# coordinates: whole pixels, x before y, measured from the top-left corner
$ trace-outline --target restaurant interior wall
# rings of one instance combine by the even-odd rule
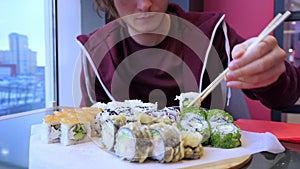
[[[226,15],[226,22],[230,24],[239,34],[245,38],[253,37],[258,35],[274,16],[274,0],[253,0],[249,1],[243,0],[204,0],[204,11],[223,11]],[[263,105],[259,102],[245,97],[247,102],[252,119],[266,120],[270,120],[270,116],[271,110]]]

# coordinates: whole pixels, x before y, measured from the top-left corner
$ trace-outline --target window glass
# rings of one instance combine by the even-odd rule
[[[300,11],[300,1],[298,0],[285,0],[285,8],[286,10],[295,11]]]
[[[2,0],[0,3],[1,8],[0,13],[0,25],[1,29],[0,34],[0,116],[22,112],[46,107],[47,102],[53,99],[54,86],[52,85],[45,87],[46,85],[53,84],[53,39],[52,0],[11,0],[7,1]]]
[[[283,46],[284,50],[288,53],[287,58],[287,60],[297,67],[300,67],[300,19],[299,15],[300,9],[300,1],[298,0],[285,0],[284,2],[284,6],[285,10],[289,10],[293,12],[292,17],[293,19],[289,21],[284,23],[283,38]]]
[[[284,37],[283,46],[284,50],[288,53],[287,60],[293,64],[297,67],[300,67],[300,21],[292,21],[288,22],[285,22],[284,25]]]

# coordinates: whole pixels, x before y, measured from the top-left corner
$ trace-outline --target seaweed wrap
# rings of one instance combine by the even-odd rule
[[[237,147],[241,145],[241,141],[240,140],[241,136],[239,127],[236,126],[232,123],[223,123],[225,124],[220,124],[214,128],[212,130],[211,140],[211,144],[213,147],[226,148],[233,148]]]
[[[121,158],[129,161],[142,163],[143,162],[148,158],[148,154],[149,154],[152,148],[151,136],[149,128],[147,125],[141,125],[138,123],[128,123],[127,125],[123,126],[118,130],[116,138],[116,143],[114,147],[115,153],[115,154]]]
[[[198,159],[203,155],[203,151],[204,151],[201,143],[203,138],[201,134],[197,132],[183,131],[181,131],[182,141],[184,149],[184,159]]]
[[[162,123],[158,123],[150,126],[153,146],[152,150],[148,156],[152,159],[157,160],[162,163],[167,162],[165,163],[172,162],[176,162],[181,160],[184,156],[183,145],[182,147],[181,141],[181,137],[180,132],[177,127],[170,125]]]
[[[56,116],[52,115],[45,115],[43,119],[42,130],[43,130],[41,134],[41,138],[44,143],[56,143],[60,142],[61,130],[60,118]]]
[[[206,111],[204,110],[202,110],[196,107],[187,107],[189,108],[184,108],[179,122],[179,126],[181,130],[186,130],[190,132],[198,132],[202,135],[202,139],[201,143],[205,145],[206,145],[209,143],[209,139],[211,135],[211,129],[210,125],[206,119],[205,117],[206,115]]]

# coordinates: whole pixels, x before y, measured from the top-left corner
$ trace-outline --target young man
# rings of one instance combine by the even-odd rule
[[[228,66],[230,70],[226,77],[226,87],[242,89],[245,94],[252,99],[258,99],[267,107],[280,109],[293,105],[299,97],[300,91],[300,71],[285,61],[286,53],[278,45],[274,36],[268,36],[253,48],[248,49],[254,38],[244,41],[230,26],[226,24],[222,13],[205,13],[185,12],[177,4],[169,4],[168,0],[95,0],[97,10],[106,12],[114,21],[98,29],[89,35],[79,35],[78,39],[83,47],[83,70],[81,76],[81,87],[83,96],[81,106],[89,106],[96,102],[107,102],[112,100],[139,99],[146,102],[158,102],[162,106],[175,106],[179,104],[174,98],[181,93],[193,91],[200,92],[223,70]],[[223,96],[229,97],[230,90],[225,90],[221,87],[218,94],[218,90],[202,102],[202,106],[208,108],[218,100],[224,101]]]

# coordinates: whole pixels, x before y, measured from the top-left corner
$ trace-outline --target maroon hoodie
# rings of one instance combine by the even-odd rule
[[[172,17],[171,24],[171,30],[168,35],[162,42],[155,46],[144,46],[137,43],[128,35],[127,29],[118,22],[113,22],[109,23],[88,35],[80,35],[77,38],[83,46],[84,55],[89,54],[99,74],[98,79],[90,63],[92,61],[83,57],[83,64],[87,67],[81,71],[81,85],[82,97],[81,106],[89,106],[96,102],[108,102],[113,99],[121,101],[128,99],[137,99],[147,102],[151,102],[156,101],[161,102],[162,106],[174,106],[178,105],[178,101],[174,100],[180,93],[193,91],[198,92],[200,83],[202,83],[202,90],[206,87],[216,75],[210,76],[211,72],[207,67],[203,77],[203,81],[200,80],[205,55],[211,39],[213,39],[213,47],[210,51],[209,57],[217,56],[220,62],[216,67],[220,72],[226,68],[228,63],[228,57],[225,50],[226,40],[222,24],[216,25],[224,14],[220,13],[202,12],[185,12],[177,4],[170,4],[167,11]],[[285,108],[295,103],[299,96],[300,91],[299,70],[287,63],[286,62],[287,71],[281,75],[277,82],[269,86],[261,88],[242,91],[252,99],[258,99],[265,105],[271,108]],[[227,32],[230,48],[245,40],[227,25]],[[202,104],[203,107],[210,107],[212,98],[208,97]],[[187,21],[194,26],[192,27],[184,22]],[[217,31],[213,34],[215,26]],[[193,29],[195,26],[197,30]]]

